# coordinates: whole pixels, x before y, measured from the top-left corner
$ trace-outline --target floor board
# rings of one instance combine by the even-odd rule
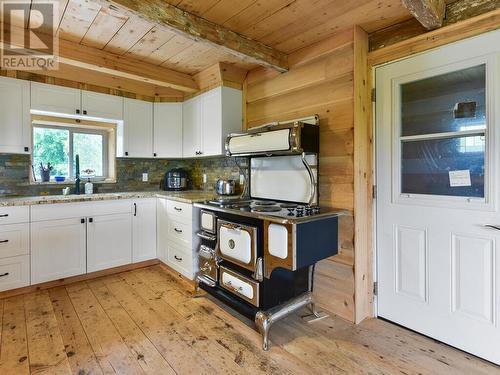
[[[194,298],[190,287],[159,266],[145,268],[0,300],[0,374],[224,374],[500,374],[500,368],[460,351],[385,321],[373,319],[356,326],[333,316],[308,326],[298,315],[291,316],[276,324],[271,331],[272,346],[268,352],[261,351],[261,340],[252,323],[208,296]]]

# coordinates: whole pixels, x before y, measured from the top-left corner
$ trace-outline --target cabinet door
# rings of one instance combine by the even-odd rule
[[[202,148],[203,156],[208,156],[221,155],[223,150],[222,131],[222,104],[221,87],[207,92],[200,96],[201,100],[202,126],[201,124],[202,134]]]
[[[81,114],[81,91],[77,89],[46,84],[31,82],[31,109],[41,111],[63,114],[71,114],[69,115]]]
[[[133,239],[132,256],[132,262],[138,262],[157,258],[156,243],[157,232],[156,225],[156,198],[151,199],[146,199],[138,200],[133,203],[133,230],[132,235]]]
[[[153,103],[134,99],[125,98],[124,102],[123,147],[124,157],[152,157],[153,153],[153,145],[152,141],[153,131]]]
[[[119,96],[105,94],[87,91],[82,91],[82,114],[93,117],[116,120],[123,120],[123,98]]]
[[[195,97],[183,103],[183,157],[195,157],[200,155],[201,149],[201,103],[199,97]]]
[[[167,263],[167,259],[168,255],[167,251],[168,231],[168,220],[167,201],[166,199],[158,198],[157,201],[157,221],[156,225],[157,231],[157,256],[162,262]]]
[[[123,265],[132,263],[132,222],[131,215],[127,213],[125,214],[104,215],[94,217],[88,219],[87,235],[87,272],[92,272]]]
[[[36,222],[31,224],[31,282],[34,284],[87,273],[86,272],[86,225],[82,218],[75,218],[71,219],[55,220]]]
[[[171,157],[173,158],[182,157],[182,138],[183,130],[182,103],[154,103],[154,129],[153,140],[154,144],[153,151],[155,157]]]
[[[29,153],[29,148],[31,143],[30,138],[30,84],[26,81],[2,77],[0,80],[0,152],[5,153]]]

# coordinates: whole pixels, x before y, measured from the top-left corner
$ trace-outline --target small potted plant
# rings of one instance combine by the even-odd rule
[[[42,181],[43,182],[49,182],[50,180],[50,174],[53,169],[53,166],[51,166],[50,161],[45,168],[42,162],[40,162],[40,173]]]

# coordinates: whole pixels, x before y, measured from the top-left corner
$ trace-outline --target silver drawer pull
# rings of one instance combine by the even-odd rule
[[[179,212],[182,211],[182,208],[174,207],[175,210]]]
[[[0,243],[7,243],[10,241],[8,240],[0,240]]]
[[[178,257],[175,255],[174,254],[174,258],[178,261],[180,262],[184,259]]]
[[[175,228],[173,229],[178,233],[182,233],[183,231],[181,229]]]
[[[0,214],[0,217],[7,217],[10,215],[8,214]]]
[[[235,287],[233,286],[231,281],[228,281],[224,283],[225,286],[234,291],[239,293],[243,291],[243,289],[240,285],[240,287]]]
[[[0,274],[0,277],[4,277],[9,275],[9,272],[4,272],[6,273]]]

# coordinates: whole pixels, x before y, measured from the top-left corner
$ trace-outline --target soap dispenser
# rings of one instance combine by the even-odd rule
[[[93,194],[93,184],[90,179],[91,178],[88,178],[88,182],[85,185],[85,193],[86,195],[90,195]]]

